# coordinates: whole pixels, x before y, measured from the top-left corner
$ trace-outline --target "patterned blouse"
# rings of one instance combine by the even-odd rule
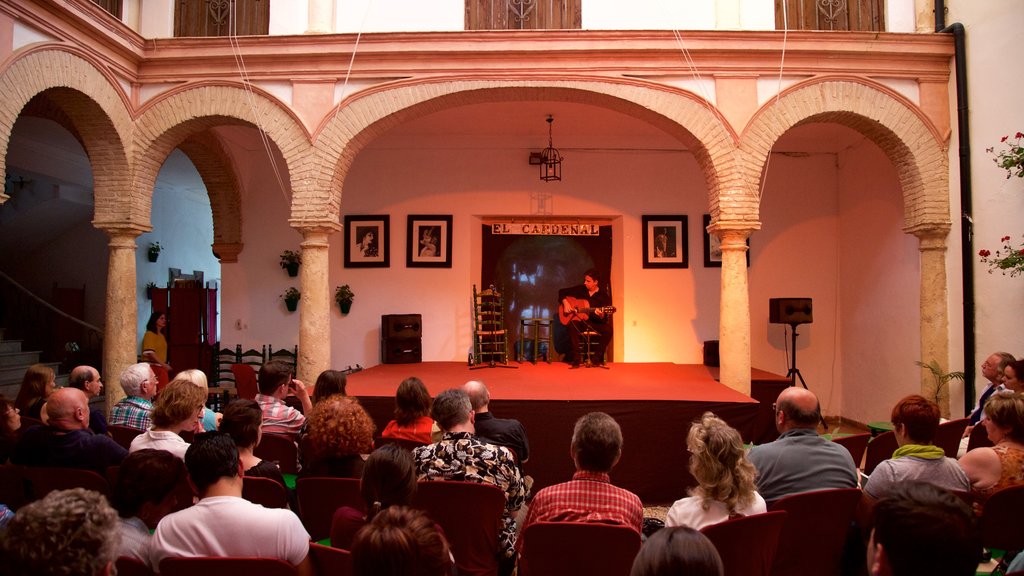
[[[140,397],[128,396],[120,401],[112,407],[111,414],[108,424],[125,426],[144,431],[148,431],[151,427],[151,418],[152,404],[150,401]]]
[[[1024,483],[1024,451],[1006,444],[998,444],[991,449],[996,452],[1001,464],[1001,476],[993,486],[983,489],[977,489],[973,491],[975,511],[979,514],[985,502],[992,494],[1001,489]]]
[[[440,442],[416,448],[413,452],[417,467],[418,479],[430,481],[437,480],[464,481],[491,484],[501,488],[507,497],[502,520],[503,524],[499,537],[500,544],[507,558],[515,554],[516,530],[514,516],[525,502],[527,491],[512,452],[507,448],[484,443],[468,432],[446,432]]]

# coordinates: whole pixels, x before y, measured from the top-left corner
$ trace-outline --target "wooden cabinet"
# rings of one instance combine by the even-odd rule
[[[211,365],[213,351],[218,340],[217,323],[217,290],[212,288],[199,288],[178,287],[169,289],[152,289],[152,311],[164,311],[168,317],[167,337],[168,343],[168,361],[176,372],[194,368],[205,370]]]

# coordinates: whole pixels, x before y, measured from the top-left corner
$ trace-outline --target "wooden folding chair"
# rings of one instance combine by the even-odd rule
[[[520,537],[522,541],[518,567],[520,576],[561,576],[567,574],[600,574],[606,576],[628,576],[641,544],[640,534],[628,526],[597,523],[567,522],[539,522],[528,527]]]
[[[504,492],[495,485],[456,481],[421,481],[418,485],[413,507],[423,510],[442,527],[451,547],[460,575],[497,575],[498,558],[501,553],[498,540],[506,498]]]
[[[778,541],[788,514],[783,511],[773,511],[732,519],[705,527],[701,531],[715,546],[723,562],[725,574],[729,576],[768,576],[771,572],[776,555]]]
[[[358,510],[364,510],[365,506],[360,493],[360,480],[348,478],[312,477],[303,477],[296,480],[296,492],[299,509],[299,516],[313,541],[319,541],[330,536],[331,527],[334,511],[343,506],[349,506]]]
[[[770,507],[770,511],[785,511],[788,515],[780,536],[772,572],[773,576],[801,576],[810,572],[821,574],[840,574],[842,554],[862,492],[857,488],[820,490],[795,494],[776,500]]]

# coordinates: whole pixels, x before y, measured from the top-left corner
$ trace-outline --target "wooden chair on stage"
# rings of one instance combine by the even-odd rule
[[[471,304],[473,320],[473,357],[470,363],[472,367],[483,366],[494,367],[499,365],[503,367],[516,368],[508,364],[508,344],[507,331],[504,324],[504,300],[503,293],[492,285],[487,290],[479,291],[474,284]]]
[[[521,536],[523,540],[518,566],[519,576],[559,576],[567,574],[600,574],[610,576],[628,576],[641,544],[640,534],[630,527],[610,524],[575,522],[538,522],[528,527]]]
[[[851,528],[855,511],[862,494],[859,488],[821,490],[794,494],[775,501],[770,507],[770,511],[785,511],[788,515],[780,536],[772,571],[772,576],[799,576],[810,572],[824,574],[840,574],[844,547]]]
[[[774,511],[727,520],[718,524],[704,527],[701,531],[715,546],[723,562],[725,575],[733,576],[769,576],[775,559],[778,541],[788,514],[784,511]]]

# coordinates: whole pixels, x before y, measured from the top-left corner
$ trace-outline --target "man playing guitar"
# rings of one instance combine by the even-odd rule
[[[585,274],[582,289],[579,293],[584,298],[575,298],[571,296],[565,296],[560,304],[559,313],[561,322],[567,325],[571,344],[572,368],[579,368],[581,359],[577,356],[580,350],[581,333],[585,331],[595,331],[599,335],[591,338],[590,350],[593,356],[585,360],[599,367],[604,364],[605,351],[612,335],[611,313],[615,311],[606,292],[600,288],[601,274],[595,269],[588,269]]]

